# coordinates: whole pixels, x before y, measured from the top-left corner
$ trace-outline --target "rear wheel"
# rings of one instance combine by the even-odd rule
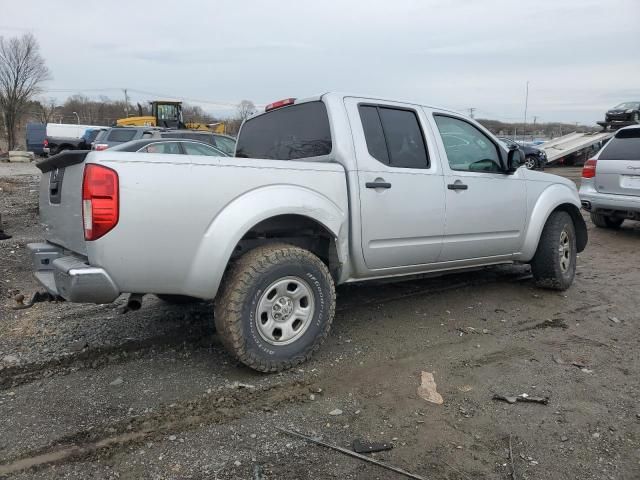
[[[572,284],[575,274],[577,253],[575,227],[572,218],[566,211],[556,211],[551,214],[545,225],[534,257],[531,262],[532,271],[536,285],[540,287],[558,290],[566,290]]]
[[[616,229],[620,227],[624,221],[624,219],[608,216],[601,214],[592,212],[590,215],[592,221],[597,227],[602,228],[609,228]]]
[[[309,359],[327,337],[335,313],[335,290],[332,278],[325,264],[312,253],[299,247],[283,244],[261,246],[248,252],[235,263],[225,277],[223,285],[215,302],[215,324],[224,345],[236,358],[249,367],[262,372],[273,372],[287,369]]]

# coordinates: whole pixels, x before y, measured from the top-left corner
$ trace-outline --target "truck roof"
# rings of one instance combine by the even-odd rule
[[[462,113],[449,108],[448,108],[431,105],[416,101],[407,100],[401,99],[399,100],[363,94],[358,94],[346,92],[326,92],[302,98],[297,98],[293,104],[299,104],[314,101],[319,101],[326,97],[331,97],[342,100],[349,97],[356,98],[360,98],[374,102],[377,101],[391,102],[415,106],[416,105],[424,107],[457,114],[461,114]],[[254,118],[269,112],[261,111],[248,118]]]

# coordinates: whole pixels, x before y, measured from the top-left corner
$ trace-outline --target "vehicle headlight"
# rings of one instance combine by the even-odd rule
[[[633,109],[628,109],[624,112],[627,113],[632,113],[633,111]]]

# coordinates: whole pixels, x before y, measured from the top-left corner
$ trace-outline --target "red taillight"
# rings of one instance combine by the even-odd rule
[[[104,144],[98,143],[99,144],[94,144],[92,147],[93,150],[100,151],[105,150],[108,148],[108,144]]]
[[[49,143],[47,139],[44,139],[43,143],[43,147],[46,148],[49,146]]]
[[[278,101],[277,101],[267,105],[265,108],[265,112],[279,108],[289,105],[291,105],[295,102],[296,98],[289,98]]]
[[[585,162],[585,163],[583,167],[582,174],[582,178],[594,178],[596,174],[596,168],[597,160],[595,159],[590,159]]]
[[[85,166],[82,190],[82,205],[85,240],[91,241],[100,238],[116,226],[119,216],[119,192],[118,175],[114,170],[97,164],[89,164]]]

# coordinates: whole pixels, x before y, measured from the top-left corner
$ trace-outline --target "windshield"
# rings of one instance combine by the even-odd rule
[[[640,107],[640,102],[626,102],[620,104],[613,108],[616,109],[639,109]]]

